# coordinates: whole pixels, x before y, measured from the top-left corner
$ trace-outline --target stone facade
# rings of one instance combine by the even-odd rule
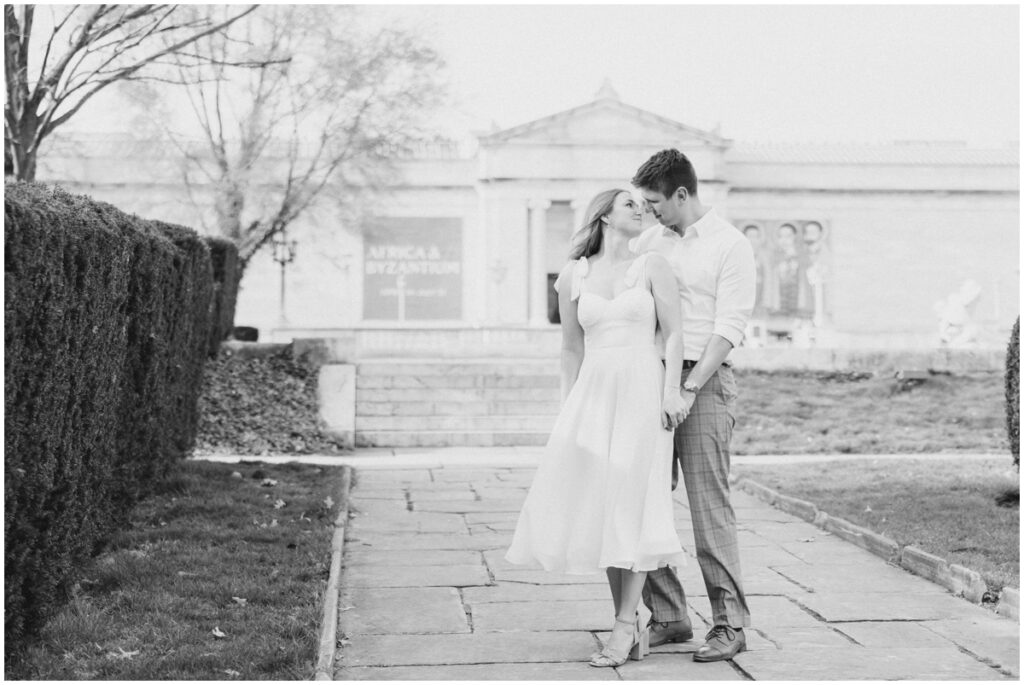
[[[700,196],[749,235],[758,255],[759,301],[746,344],[751,346],[886,347],[934,347],[940,344],[940,320],[944,320],[947,345],[1001,347],[1019,310],[1019,154],[1016,148],[978,150],[950,144],[828,145],[748,145],[684,125],[621,102],[608,86],[591,103],[510,129],[483,134],[462,145],[436,145],[403,162],[394,186],[363,225],[345,225],[327,200],[299,220],[288,236],[298,242],[297,259],[286,268],[286,308],[280,309],[281,270],[268,251],[254,258],[242,283],[236,323],[259,327],[262,340],[335,335],[344,329],[474,329],[528,329],[548,338],[553,331],[551,282],[566,258],[570,234],[581,224],[586,203],[598,190],[625,187],[637,166],[658,149],[677,146],[691,158],[701,179]],[[180,166],[171,152],[156,155],[152,145],[113,138],[100,145],[81,143],[77,151],[51,155],[41,165],[40,180],[57,183],[139,214],[200,227],[202,214],[182,187]]]

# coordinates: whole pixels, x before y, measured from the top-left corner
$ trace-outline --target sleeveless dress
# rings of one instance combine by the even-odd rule
[[[654,297],[646,285],[644,269],[648,254],[635,259],[625,275],[626,290],[610,300],[586,290],[587,258],[578,259],[571,273],[571,298],[578,301],[578,319],[584,331],[584,355],[578,378],[562,406],[521,511],[506,560],[518,564],[539,563],[545,570],[570,574],[594,574],[610,566],[643,572],[686,563],[675,528],[671,484],[672,433],[661,426],[664,368],[655,338],[656,320]]]

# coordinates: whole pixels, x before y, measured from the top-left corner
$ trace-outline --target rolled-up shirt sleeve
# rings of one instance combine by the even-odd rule
[[[752,314],[756,295],[756,268],[752,246],[747,239],[737,240],[725,255],[720,272],[716,291],[714,333],[728,340],[735,347],[739,346],[744,337],[747,324]]]

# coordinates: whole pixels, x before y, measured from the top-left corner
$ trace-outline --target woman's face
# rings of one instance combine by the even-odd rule
[[[639,234],[642,230],[642,212],[640,206],[629,192],[623,191],[616,196],[612,208],[607,216],[608,228],[632,235]]]

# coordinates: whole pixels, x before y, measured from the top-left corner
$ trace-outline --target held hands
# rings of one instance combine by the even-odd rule
[[[663,399],[662,412],[662,425],[666,430],[671,431],[683,421],[688,415],[695,399],[695,394],[691,392],[681,392],[677,387],[666,391]]]

